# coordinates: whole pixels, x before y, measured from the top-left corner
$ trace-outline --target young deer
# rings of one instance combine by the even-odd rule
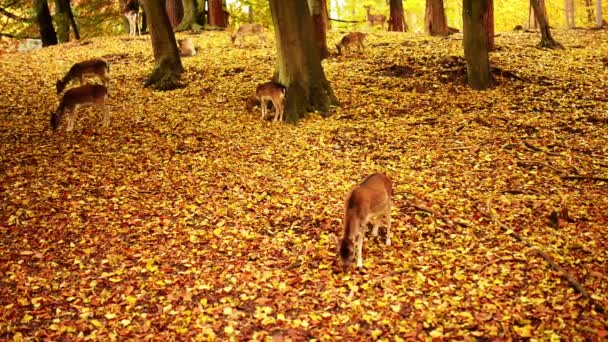
[[[350,192],[346,199],[345,206],[344,229],[343,237],[339,243],[339,252],[344,270],[348,269],[357,255],[357,268],[363,268],[362,253],[362,249],[363,241],[368,222],[372,219],[379,216],[384,216],[387,222],[386,245],[390,247],[391,239],[391,220],[390,216],[391,204],[391,198],[393,193],[392,184],[389,178],[381,173],[374,173],[367,178]],[[372,233],[373,237],[378,235],[378,227],[376,222],[374,222]]]
[[[262,111],[261,119],[264,119],[268,111],[267,106],[267,102],[272,102],[275,112],[274,122],[279,121],[283,121],[284,104],[286,89],[283,85],[273,82],[268,82],[258,86],[256,89],[256,97],[260,100],[260,104]]]
[[[236,40],[240,38],[239,46],[242,46],[243,37],[251,35],[257,35],[261,41],[264,46],[267,46],[267,42],[264,33],[264,29],[262,25],[257,23],[253,23],[249,24],[245,24],[241,25],[237,31],[231,36],[232,45],[236,45]]]
[[[141,33],[139,29],[139,1],[135,0],[129,0],[126,4],[124,9],[123,14],[127,19],[129,23],[129,35],[140,35]]]
[[[110,80],[107,75],[109,71],[109,66],[107,62],[101,59],[93,59],[77,63],[72,66],[67,74],[60,80],[56,81],[57,94],[61,93],[67,84],[74,79],[79,79],[81,86],[84,81],[84,75],[89,74],[96,74],[102,81],[107,88]]]
[[[50,123],[53,130],[56,131],[58,128],[62,117],[67,114],[68,125],[67,126],[67,131],[72,131],[74,124],[75,112],[78,107],[89,105],[97,106],[101,107],[104,115],[103,118],[103,125],[108,127],[110,118],[109,110],[106,105],[106,101],[109,96],[108,90],[105,86],[97,84],[86,84],[81,86],[69,89],[63,96],[57,110],[52,114]]]
[[[367,19],[368,24],[373,27],[373,26],[378,25],[384,30],[384,25],[386,21],[386,16],[385,16],[381,14],[370,14],[370,12],[371,6],[368,5],[364,6],[367,14],[366,20]]]
[[[178,43],[179,50],[180,54],[180,56],[185,57],[193,56],[196,55],[196,50],[194,45],[191,39],[187,38],[185,39],[181,39],[177,41]]]
[[[354,45],[358,46],[359,51],[364,51],[364,47],[363,42],[367,35],[363,33],[359,32],[351,32],[343,37],[340,43],[336,44],[336,47],[338,51],[338,54],[342,55],[342,49],[348,52],[349,46]]]

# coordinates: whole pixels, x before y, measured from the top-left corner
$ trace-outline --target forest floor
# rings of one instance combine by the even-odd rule
[[[566,50],[536,49],[540,37],[534,33],[501,33],[496,39],[498,49],[490,57],[497,85],[489,91],[475,92],[466,87],[461,34],[443,39],[411,34],[380,33],[369,36],[365,52],[332,57],[322,64],[340,103],[326,119],[314,113],[295,126],[260,120],[260,109],[245,106],[257,85],[270,79],[275,67],[275,51],[250,38],[242,48],[229,46],[229,32],[206,32],[192,37],[201,53],[185,60],[184,88],[164,93],[141,87],[153,64],[149,36],[98,38],[0,58],[0,339],[199,340],[374,340],[523,339],[581,341],[607,338],[608,314],[599,312],[608,306],[608,31],[553,31]],[[350,188],[375,171],[385,172],[395,183],[392,246],[371,237],[364,242],[364,269],[341,273],[332,236],[341,236],[344,197]],[[54,84],[76,61],[102,56],[111,63],[111,126],[103,129],[99,109],[80,109],[73,133],[49,131],[50,114],[59,103]],[[580,293],[542,258],[543,253],[575,278],[590,293],[591,301]],[[341,33],[329,34],[331,48]]]

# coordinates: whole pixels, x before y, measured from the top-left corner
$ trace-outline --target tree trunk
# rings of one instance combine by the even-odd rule
[[[148,26],[147,14],[146,13],[145,9],[146,8],[142,8],[141,15],[141,22],[140,33],[142,33],[147,32]],[[143,5],[141,6],[143,7]]]
[[[69,42],[70,25],[68,13],[69,7],[69,0],[55,0],[55,6],[56,10],[55,17],[55,21],[57,28],[57,36],[59,43]]]
[[[166,0],[165,4],[167,13],[172,29],[175,29],[180,23],[182,19],[184,13],[181,0]]]
[[[182,0],[183,10],[184,14],[181,22],[176,29],[176,31],[182,31],[190,29],[197,31],[203,28],[197,23],[197,19],[199,16],[196,0]]]
[[[529,8],[528,25],[528,29],[534,30],[538,28],[538,24],[532,3],[530,1]]]
[[[322,4],[325,0],[308,0],[309,8],[313,18],[315,35],[315,40],[317,44],[320,54],[321,60],[326,59],[329,55],[329,51],[327,45],[326,34],[326,30],[328,18],[327,12],[323,13],[323,9],[327,7]]]
[[[208,20],[210,25],[214,26],[223,27],[227,26],[227,19],[223,9],[221,0],[208,0],[208,4],[209,8],[208,13]]]
[[[539,25],[541,33],[541,42],[539,43],[539,47],[544,47],[553,49],[560,48],[564,48],[561,44],[555,41],[552,36],[550,30],[549,23],[544,0],[530,0],[532,6],[534,10],[535,18]]]
[[[585,6],[587,17],[587,22],[589,23],[593,23],[594,21],[594,15],[593,4],[593,0],[585,0]]]
[[[463,0],[463,31],[464,51],[467,67],[467,77],[469,86],[477,90],[481,90],[489,88],[493,82],[490,73],[488,50],[488,43],[485,20],[488,15],[488,1],[484,0]]]
[[[596,25],[599,29],[600,28],[603,26],[602,13],[602,0],[596,0],[596,11],[595,13]]]
[[[405,21],[403,6],[403,0],[390,0],[390,15],[389,20],[388,31],[408,32],[407,24]]]
[[[71,27],[74,34],[75,39],[78,40],[80,39],[79,30],[76,23],[74,15],[72,10],[71,5],[69,0],[67,0],[68,4],[68,15],[70,22]]]
[[[149,78],[145,83],[145,87],[151,86],[156,89],[163,90],[168,90],[176,88],[180,86],[178,82],[183,69],[176,42],[175,37],[170,25],[169,19],[166,12],[163,0],[146,0],[143,4],[149,22],[149,26],[155,61],[155,67]]]
[[[34,4],[36,11],[36,18],[39,25],[40,33],[42,42],[44,47],[52,45],[56,45],[58,42],[56,33],[52,23],[52,19],[50,13],[47,0],[35,0]]]
[[[486,29],[487,35],[487,47],[488,51],[492,51],[495,49],[494,28],[494,15],[493,17],[494,11],[493,0],[482,0],[487,2],[487,9],[484,13],[483,21]]]
[[[429,35],[434,36],[446,36],[450,33],[447,25],[447,21],[444,8],[443,0],[426,0],[425,23],[425,30]]]
[[[566,26],[569,30],[575,27],[575,23],[574,12],[575,14],[574,7],[574,0],[565,0],[564,6],[565,18]]]
[[[284,114],[288,122],[294,123],[305,116],[307,112],[318,111],[324,115],[328,114],[330,106],[337,103],[331,87],[325,76],[321,63],[320,55],[314,39],[314,23],[307,4],[307,0],[269,0],[275,31],[277,46],[277,53],[278,59],[277,63],[278,77],[277,81],[287,88],[285,108]]]

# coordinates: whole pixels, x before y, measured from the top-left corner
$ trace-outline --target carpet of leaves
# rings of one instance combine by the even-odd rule
[[[599,340],[607,337],[608,319],[577,292],[534,251],[542,250],[577,279],[600,305],[608,307],[608,183],[608,127],[608,31],[554,31],[566,50],[537,50],[538,35],[530,33],[503,33],[496,38],[498,49],[490,55],[497,86],[487,91],[475,92],[466,87],[461,35],[442,39],[410,34],[377,33],[368,37],[366,50],[324,60],[325,72],[341,104],[326,119],[314,113],[297,125],[274,124],[259,119],[259,109],[245,106],[257,85],[270,79],[275,67],[275,49],[259,47],[252,37],[240,48],[230,46],[228,32],[208,32],[190,36],[200,48],[198,56],[183,59],[185,88],[161,93],[141,87],[153,64],[149,37],[100,38],[0,57],[0,339],[97,340],[309,340],[421,340],[474,339]],[[340,236],[344,195],[355,184],[374,171],[384,172],[394,180],[393,243],[389,248],[369,236],[364,245],[364,270],[341,273],[332,235]],[[101,127],[101,113],[93,108],[80,110],[73,133],[48,130],[50,113],[59,103],[53,85],[74,62],[100,56],[111,62],[111,127]],[[534,248],[512,238],[511,231],[523,236]],[[330,33],[329,44],[337,43],[340,33]]]

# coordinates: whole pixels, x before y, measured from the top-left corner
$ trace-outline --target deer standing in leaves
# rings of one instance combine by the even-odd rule
[[[342,50],[348,51],[349,47],[352,45],[357,45],[359,50],[360,51],[364,51],[364,47],[363,42],[367,35],[363,33],[359,32],[351,32],[346,35],[341,39],[340,43],[336,44],[336,47],[338,51],[338,54],[342,55]]]
[[[77,63],[75,63],[64,77],[56,82],[57,94],[61,93],[69,82],[77,78],[82,86],[84,82],[84,76],[88,74],[93,74],[98,76],[107,88],[111,79],[106,75],[109,73],[109,64],[105,60],[97,58]]]
[[[366,20],[367,19],[368,24],[373,27],[373,26],[378,25],[384,30],[384,25],[386,21],[386,16],[381,14],[371,14],[370,12],[371,6],[368,5],[364,6],[367,14]]]
[[[232,44],[236,46],[236,40],[240,38],[239,46],[243,45],[242,44],[243,37],[252,35],[256,35],[260,40],[264,46],[267,46],[267,42],[264,33],[264,27],[260,24],[256,23],[247,24],[241,25],[235,33],[231,37]]]
[[[109,94],[108,90],[105,86],[97,84],[86,84],[82,86],[73,88],[66,91],[61,100],[58,108],[51,116],[50,124],[53,131],[57,130],[63,117],[67,115],[68,124],[67,129],[68,132],[73,130],[76,109],[83,106],[90,105],[100,107],[103,113],[103,125],[108,127],[110,119],[110,114],[106,104]]]
[[[273,106],[275,110],[274,122],[283,121],[284,103],[285,99],[286,89],[283,85],[273,82],[268,82],[258,86],[256,90],[256,97],[259,99],[262,112],[261,118],[264,119],[268,111],[267,106],[268,102],[272,102]]]

